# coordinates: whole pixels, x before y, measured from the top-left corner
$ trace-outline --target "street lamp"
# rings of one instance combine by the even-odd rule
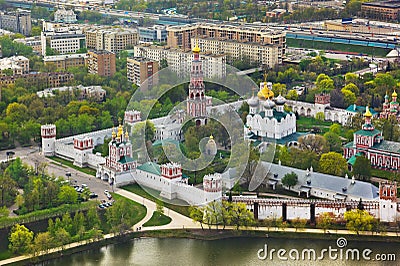
[[[68,183],[70,183],[71,172],[67,171],[69,172],[66,172],[66,176],[68,177]]]

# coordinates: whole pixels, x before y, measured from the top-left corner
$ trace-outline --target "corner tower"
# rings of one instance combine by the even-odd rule
[[[42,125],[41,127],[42,147],[42,154],[45,156],[54,156],[55,154],[56,131],[56,126],[53,124],[48,124],[46,125]]]
[[[195,118],[195,122],[197,126],[201,125],[205,125],[207,123],[206,114],[206,107],[205,86],[203,82],[203,78],[202,63],[200,59],[199,52],[200,54],[200,49],[197,44],[193,49],[193,54],[194,58],[192,64],[190,76],[190,80],[188,96],[187,103],[187,112],[191,117]]]

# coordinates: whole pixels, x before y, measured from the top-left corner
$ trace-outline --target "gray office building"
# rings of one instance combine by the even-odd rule
[[[18,9],[17,11],[9,12],[1,12],[0,15],[0,28],[14,32],[24,34],[22,35],[27,36],[31,35],[31,28],[32,30],[31,21],[31,12],[27,10]]]

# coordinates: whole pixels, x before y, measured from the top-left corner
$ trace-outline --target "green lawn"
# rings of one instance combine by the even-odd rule
[[[371,169],[371,176],[373,177],[377,177],[386,179],[390,179],[394,177],[395,174],[389,171],[386,171],[378,169]]]
[[[54,161],[62,164],[82,172],[90,175],[95,176],[97,171],[91,168],[87,167],[82,168],[75,165],[71,162],[67,160],[58,157],[52,156],[54,157],[47,157],[50,159]]]
[[[141,196],[145,198],[155,202],[157,199],[144,190],[142,187],[137,184],[131,184],[133,185],[129,185],[121,187],[121,188]],[[189,206],[183,206],[181,205],[185,203],[181,201],[182,202],[177,202],[177,204],[167,203],[169,202],[163,202],[164,206],[177,212],[181,214],[189,217]],[[154,191],[156,194],[157,192],[148,188],[146,188],[150,191]]]
[[[171,218],[157,211],[154,211],[152,217],[147,222],[143,224],[144,227],[153,226],[159,226],[168,224],[171,222]]]
[[[317,127],[321,129],[321,133],[323,134],[329,131],[329,127],[334,123],[330,121],[321,121],[316,119],[312,117],[305,117],[301,116],[296,120],[297,130],[300,132],[307,132],[314,128],[315,127]]]
[[[132,206],[135,210],[136,216],[134,221],[133,224],[135,224],[142,220],[146,215],[147,211],[147,208],[143,205],[130,199],[124,197],[115,193],[111,193],[113,198],[116,200],[124,200],[129,201]]]

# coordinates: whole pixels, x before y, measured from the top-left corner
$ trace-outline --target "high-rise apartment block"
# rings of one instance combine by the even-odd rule
[[[16,33],[21,33],[21,34],[26,36],[31,35],[31,28],[32,30],[31,21],[31,12],[27,10],[18,9],[17,11],[13,12],[1,12],[0,15],[0,28],[2,29],[9,30]]]
[[[88,68],[88,72],[93,74],[97,74],[101,76],[108,76],[110,77],[114,75],[116,71],[116,54],[105,50],[94,50],[88,52],[87,64]]]
[[[98,50],[105,50],[113,53],[117,53],[127,48],[132,47],[138,43],[138,33],[136,29],[116,28],[106,28],[95,28],[85,29],[86,40],[88,48]]]
[[[170,48],[166,46],[163,47],[159,46],[154,46],[143,44],[134,47],[134,55],[156,61],[161,65],[161,61],[165,60],[169,68],[176,73],[180,77],[187,75],[191,72],[191,67],[194,55],[191,51],[185,52],[180,49]],[[202,63],[202,67],[204,76],[208,78],[217,77],[224,77],[226,74],[226,56],[223,54],[200,53],[199,56]]]
[[[277,30],[273,30],[265,26],[251,25],[236,25],[224,23],[222,24],[199,23],[180,26],[171,26],[167,28],[168,38],[167,42],[168,46],[175,48],[179,48],[187,51],[191,49],[195,46],[195,40],[199,40],[200,49],[205,52],[218,53],[226,53],[228,62],[236,60],[242,60],[247,57],[252,62],[272,66],[277,63],[280,64],[285,53],[286,43],[286,35],[284,31]],[[265,56],[269,57],[269,60],[263,60]]]
[[[152,86],[158,83],[157,75],[153,76],[159,69],[158,61],[155,61],[140,57],[135,57],[133,58],[127,58],[127,75],[128,81],[133,83],[139,86],[143,86],[144,81],[147,88]]]

